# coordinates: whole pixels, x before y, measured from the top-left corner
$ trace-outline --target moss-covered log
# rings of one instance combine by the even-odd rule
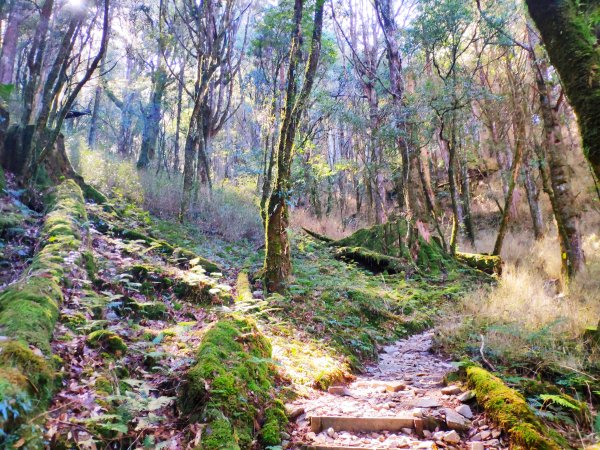
[[[549,430],[539,420],[530,408],[522,395],[507,386],[497,377],[479,367],[474,366],[467,368],[467,381],[470,388],[474,390],[478,403],[485,409],[487,416],[500,426],[509,436],[512,449],[535,450],[558,450],[563,447],[549,436]]]
[[[488,274],[492,275],[496,274],[501,276],[502,270],[502,261],[500,256],[484,254],[479,254],[456,252],[455,256],[458,261],[471,267],[482,271]]]
[[[558,71],[566,94],[577,115],[585,152],[597,177],[600,177],[600,50],[598,30],[600,22],[600,2],[582,2],[574,0],[526,0],[529,12],[540,32],[552,64]]]
[[[246,301],[244,302],[252,301],[253,299],[249,277],[247,272],[241,270],[238,275],[236,283],[237,295],[237,301]]]
[[[278,445],[281,441],[281,434],[287,421],[282,403],[274,398],[274,388],[275,372],[270,359],[272,350],[269,342],[258,330],[255,323],[247,319],[234,316],[227,316],[217,322],[205,333],[197,355],[197,364],[187,373],[187,382],[180,396],[180,404],[184,412],[192,417],[204,421],[207,425],[202,437],[201,449],[206,450],[218,450],[222,449],[235,450],[251,448],[253,439],[259,438],[265,446]]]
[[[311,230],[304,227],[302,229],[309,235],[314,238],[322,242],[329,243],[334,242],[334,239],[330,238],[326,236]]]
[[[59,306],[63,298],[61,284],[65,282],[67,273],[65,259],[81,248],[81,227],[87,219],[81,190],[74,181],[67,181],[56,189],[54,204],[46,218],[41,235],[41,248],[28,269],[19,281],[0,294],[0,334],[10,339],[0,344],[0,409],[5,413],[0,415],[0,428],[5,434],[0,434],[0,445],[3,439],[10,439],[8,434],[18,435],[25,431],[18,428],[29,415],[44,407],[53,390],[54,368],[50,346],[53,330],[59,314]]]
[[[361,247],[339,247],[334,250],[334,256],[338,259],[346,261],[354,261],[371,271],[377,273],[386,272],[390,274],[394,274],[404,272],[408,270],[414,270],[411,264],[399,258],[389,256]]]
[[[471,265],[454,257],[446,252],[438,239],[434,237],[427,239],[420,235],[409,235],[410,230],[405,219],[399,219],[387,223],[358,230],[348,237],[335,241],[331,241],[329,245],[340,248],[335,252],[340,257],[345,257],[356,261],[367,266],[371,264],[372,270],[380,272],[386,270],[390,273],[396,273],[410,268],[429,274],[447,273],[451,271],[459,271],[470,270],[465,266],[473,267],[474,260]],[[478,258],[477,265],[484,266],[483,258]],[[492,260],[488,259],[485,264],[492,265]],[[499,264],[499,257],[493,264]],[[481,267],[476,267],[481,271]]]

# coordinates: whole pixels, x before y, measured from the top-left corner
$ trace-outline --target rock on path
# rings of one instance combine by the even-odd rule
[[[473,396],[458,385],[444,386],[444,376],[454,368],[449,361],[431,352],[433,333],[427,332],[397,342],[384,348],[377,364],[370,367],[352,383],[346,386],[333,386],[326,392],[315,391],[307,398],[297,400],[287,405],[294,417],[290,435],[285,448],[294,449],[348,448],[389,449],[403,448],[422,449],[508,449],[508,441],[473,405],[469,405]]]

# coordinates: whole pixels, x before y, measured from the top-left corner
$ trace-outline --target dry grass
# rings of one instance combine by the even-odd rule
[[[551,228],[545,238],[536,243],[528,233],[512,234],[507,237],[503,251],[504,267],[502,277],[495,287],[473,292],[464,299],[458,307],[446,312],[440,323],[440,342],[453,351],[462,351],[469,346],[476,350],[481,342],[480,334],[484,336],[486,351],[499,363],[505,365],[518,365],[533,363],[541,367],[548,365],[586,370],[589,355],[584,350],[579,339],[586,327],[596,325],[600,317],[600,237],[594,233],[587,233],[584,238],[584,247],[587,259],[587,270],[582,273],[562,292],[560,286],[560,253],[555,230]],[[495,237],[495,233],[481,234],[479,245],[488,250]]]
[[[156,173],[154,169],[138,171],[133,161],[123,160],[114,156],[82,148],[78,158],[81,175],[91,184],[109,195],[128,200],[160,217],[173,219],[179,215],[183,182],[181,174],[168,173],[164,172]],[[240,179],[235,183],[222,183],[210,193],[202,190],[190,207],[189,218],[205,233],[218,235],[231,242],[244,239],[261,242],[263,238],[263,229],[258,208],[258,203],[251,180]]]
[[[351,220],[344,226],[339,216],[332,214],[328,216],[323,216],[319,219],[306,208],[296,208],[291,211],[291,221],[292,227],[298,229],[303,227],[324,235],[334,239],[340,239],[354,233],[355,231],[368,225],[364,218],[358,218]]]

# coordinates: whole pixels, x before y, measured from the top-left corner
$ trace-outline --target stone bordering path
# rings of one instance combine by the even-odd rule
[[[54,203],[45,219],[41,235],[41,248],[20,280],[0,294],[0,334],[3,338],[0,347],[0,431],[0,445],[12,432],[14,437],[35,434],[35,428],[27,425],[24,421],[45,407],[54,389],[55,367],[50,348],[50,341],[59,313],[59,306],[63,299],[62,287],[71,269],[81,260],[82,226],[87,220],[81,189],[72,181],[67,181],[57,187]]]
[[[454,369],[450,362],[430,353],[432,332],[427,332],[406,339],[384,348],[378,364],[368,368],[366,373],[347,386],[333,386],[327,393],[315,392],[310,398],[298,400],[286,406],[296,422],[291,428],[289,448],[320,450],[415,448],[424,449],[444,448],[465,449],[506,449],[509,445],[507,437],[490,423],[484,414],[466,404],[474,399],[474,394],[458,385],[444,386],[444,377]]]

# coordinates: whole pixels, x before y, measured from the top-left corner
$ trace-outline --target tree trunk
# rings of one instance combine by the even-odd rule
[[[600,49],[597,26],[591,18],[597,17],[600,12],[600,5],[597,1],[589,2],[581,2],[574,0],[526,0],[530,14],[540,32],[552,64],[558,71],[566,94],[577,115],[585,153],[597,177],[600,178],[600,69]],[[575,268],[579,263],[570,265]]]
[[[539,202],[539,192],[532,172],[533,170],[530,158],[523,166],[524,186],[525,184],[526,193],[528,201],[534,234],[535,240],[540,240],[544,235],[544,231],[542,211]]]
[[[451,201],[453,214],[453,223],[450,244],[450,252],[454,255],[456,251],[458,235],[464,224],[462,207],[456,182],[455,167],[456,169],[456,143],[454,125],[454,119],[452,119],[451,129],[451,138],[448,140],[444,135],[444,131],[445,125],[442,118],[441,125],[439,129],[439,140],[441,145],[448,155],[448,166],[447,170],[448,176]]]
[[[144,122],[140,154],[137,163],[137,167],[142,169],[148,166],[151,160],[155,158],[157,141],[160,129],[161,113],[163,96],[168,80],[166,70],[160,65],[152,75],[152,89],[149,102],[144,111]]]
[[[176,117],[176,123],[175,140],[173,160],[173,169],[175,173],[178,173],[180,169],[180,136],[181,122],[182,102],[183,96],[184,76],[185,66],[182,64],[179,75],[178,80],[177,108]]]
[[[466,234],[472,246],[475,247],[475,229],[471,209],[471,199],[470,186],[468,172],[468,166],[464,152],[461,151],[461,155],[459,162],[461,177],[461,200],[464,213],[464,225]]]
[[[8,22],[4,35],[2,43],[2,48],[0,56],[0,84],[13,84],[13,76],[17,51],[17,47],[20,27],[24,17],[24,7],[19,0],[14,0],[10,3]]]
[[[525,120],[521,105],[515,102],[515,126],[516,130],[515,137],[515,152],[510,171],[510,177],[508,181],[508,190],[505,197],[505,201],[498,233],[492,254],[498,256],[500,255],[505,236],[508,230],[508,226],[510,218],[511,205],[515,188],[517,184],[517,180],[519,172],[519,168],[525,144]]]
[[[550,197],[558,230],[561,249],[562,271],[567,283],[573,275],[585,268],[585,260],[579,227],[580,213],[576,203],[576,197],[570,184],[570,169],[566,160],[567,147],[563,139],[561,128],[556,109],[551,104],[551,90],[544,76],[546,69],[538,60],[533,49],[533,37],[530,33],[530,59],[536,80],[540,101],[540,106],[543,128],[545,152],[547,156],[550,182],[552,193]]]
[[[293,154],[293,146],[297,127],[301,116],[304,111],[314,83],[315,75],[320,54],[323,18],[324,0],[316,0],[314,22],[310,52],[306,65],[302,90],[296,99],[297,87],[296,71],[301,54],[301,44],[302,38],[301,27],[303,4],[303,0],[295,0],[294,7],[294,28],[292,34],[285,101],[283,110],[277,150],[277,180],[269,201],[267,209],[265,271],[265,287],[270,292],[281,292],[285,287],[285,283],[292,270],[290,248],[287,232],[289,219],[288,206],[291,184],[291,166]]]
[[[197,150],[196,152],[197,142],[197,136],[193,131],[188,133],[184,149],[184,162],[183,183],[183,187],[179,219],[183,224],[190,205],[192,196],[194,179],[195,165]]]
[[[100,73],[94,95],[94,102],[92,114],[90,121],[90,128],[88,138],[88,145],[91,150],[95,149],[97,140],[98,128],[98,123],[103,90],[102,87],[102,82],[103,72],[105,68],[106,55],[106,51],[100,63]],[[109,40],[110,38],[110,32],[109,34]]]
[[[102,92],[102,88],[100,82],[95,90],[94,97],[94,102],[92,114],[90,121],[90,128],[88,136],[88,145],[91,150],[96,149],[96,145],[98,126],[98,120],[101,102]]]

